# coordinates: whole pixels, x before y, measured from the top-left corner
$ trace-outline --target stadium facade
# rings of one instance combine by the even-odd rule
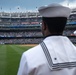
[[[41,32],[41,17],[38,12],[27,12],[23,13],[19,12],[20,13],[14,12],[15,13],[0,12],[0,44],[36,44],[40,43],[43,39],[43,36]],[[68,36],[71,40],[72,42],[76,43],[75,35],[73,33],[76,29],[76,13],[75,15],[76,11],[75,13],[74,9],[68,19],[66,26],[66,27],[63,34],[64,36]]]

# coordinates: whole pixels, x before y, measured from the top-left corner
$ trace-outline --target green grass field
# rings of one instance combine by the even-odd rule
[[[18,69],[21,56],[23,52],[32,47],[30,46],[31,47],[27,46],[13,45],[0,45],[0,75],[17,75],[17,73]]]

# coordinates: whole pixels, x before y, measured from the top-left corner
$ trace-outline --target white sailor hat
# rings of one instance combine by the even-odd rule
[[[40,8],[38,10],[40,14],[42,17],[67,17],[65,18],[69,17],[70,13],[71,13],[71,9],[67,7],[63,6],[59,4],[50,4],[50,5],[38,7]]]

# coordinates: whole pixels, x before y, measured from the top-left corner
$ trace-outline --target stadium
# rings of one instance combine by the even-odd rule
[[[14,12],[9,13],[5,12],[0,12],[0,75],[16,75],[17,73],[18,68],[19,64],[20,58],[23,52],[36,45],[40,43],[44,38],[41,32],[41,17],[38,12],[28,12],[24,13],[20,12],[18,13],[16,12],[12,13]],[[68,36],[73,43],[75,44],[76,42],[76,35],[74,33],[76,29],[76,10],[74,9],[73,9],[68,19],[65,29],[63,33],[64,36]]]
[[[41,24],[40,26],[41,22],[41,17],[38,12],[34,12],[22,13],[11,13],[1,12],[0,15],[0,44],[37,44],[41,42],[43,40],[43,36],[41,32]],[[66,27],[64,31],[63,35],[68,36],[72,41],[72,42],[76,43],[76,40],[74,38],[75,34],[74,36],[74,32],[76,28],[76,20],[75,22],[76,17],[74,16],[76,16],[75,11],[72,11],[71,15],[69,16],[68,21],[66,25]]]

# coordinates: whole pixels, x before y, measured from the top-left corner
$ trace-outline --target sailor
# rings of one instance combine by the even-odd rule
[[[68,38],[68,37],[62,35],[67,21],[67,19],[69,16],[71,12],[70,8],[63,6],[59,4],[49,4],[51,5],[43,6],[38,9],[40,14],[42,17],[42,32],[45,38],[43,41],[43,42],[36,46],[30,49],[23,53],[21,59],[19,68],[18,73],[17,75],[76,75],[76,48]]]

